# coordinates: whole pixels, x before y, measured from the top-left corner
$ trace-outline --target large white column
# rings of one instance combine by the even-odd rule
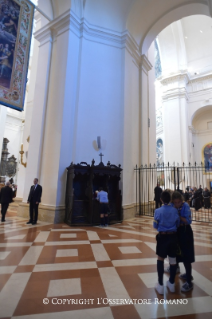
[[[30,132],[30,142],[29,144],[26,174],[24,192],[23,197],[23,201],[26,202],[27,200],[29,190],[34,178],[37,177],[40,179],[40,174],[41,166],[40,166],[43,147],[44,132],[46,109],[48,93],[49,79],[49,74],[51,58],[52,38],[52,34],[50,28],[45,28],[47,29],[37,31],[35,34],[35,38],[40,42],[37,68],[37,72],[35,88],[35,94],[33,103],[32,118]]]
[[[188,78],[187,74],[178,74],[164,79],[163,78],[161,82],[163,86],[163,104],[164,126],[164,158],[166,163],[169,162],[171,166],[174,162],[176,166],[177,164],[182,165],[183,161],[187,165],[190,159],[189,154],[189,139],[188,116],[188,108],[187,103],[188,97],[186,87],[188,82]]]
[[[27,91],[24,108],[25,110],[25,119],[23,125],[22,132],[20,140],[20,150],[21,148],[21,143],[23,143],[23,149],[25,153],[23,156],[23,161],[24,163],[28,161],[28,152],[30,140],[30,132],[32,119],[33,109],[35,94],[35,90],[37,71],[38,64],[39,48],[39,43],[34,37],[33,42],[33,52],[30,58],[29,67],[29,72],[28,74],[29,80],[27,84]],[[21,164],[19,159],[18,173],[17,176],[17,183],[18,187],[16,200],[22,201],[24,192],[24,188],[26,175],[26,171],[27,171],[26,167]],[[36,27],[36,31],[40,28],[41,18],[40,12],[35,12]]]
[[[152,67],[152,66],[146,55],[142,55],[141,60],[140,70],[141,92],[141,123],[140,127],[141,133],[140,131],[141,141],[141,159],[140,164],[144,165],[149,163],[149,86],[148,71],[150,71]]]
[[[38,178],[40,183],[41,160],[43,149],[43,145],[45,122],[46,110],[48,94],[49,82],[49,76],[51,59],[52,43],[52,30],[48,27],[43,28],[35,33],[35,39],[40,42],[39,49],[39,53],[37,63],[37,71],[34,91],[35,94],[32,102],[31,100],[32,108],[31,119],[30,134],[30,138],[28,150],[27,165],[25,173],[25,179],[23,197],[23,202],[26,203],[28,196],[30,187],[33,182],[33,180],[36,176]],[[22,216],[28,216],[28,205],[21,203],[18,209],[18,214]]]
[[[40,218],[54,222],[59,222],[64,220],[65,206],[66,169],[73,159],[73,154],[75,146],[77,117],[78,93],[79,87],[78,87],[80,72],[79,66],[80,46],[80,37],[71,31],[72,16],[70,12],[66,12],[61,18],[61,20],[56,20],[52,25],[55,35],[55,40],[53,45],[50,80],[49,93],[46,118],[44,144],[42,158],[41,181],[43,188],[42,204],[40,208]]]

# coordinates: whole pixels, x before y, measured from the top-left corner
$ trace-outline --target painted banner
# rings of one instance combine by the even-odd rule
[[[21,111],[23,111],[27,78],[29,55],[32,32],[32,28],[34,12],[34,5],[27,0],[0,0],[0,104]]]

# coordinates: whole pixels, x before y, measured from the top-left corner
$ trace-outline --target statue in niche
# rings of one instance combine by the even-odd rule
[[[156,148],[156,154],[157,166],[161,166],[162,165],[164,161],[163,154],[163,141],[160,137],[157,141]]]

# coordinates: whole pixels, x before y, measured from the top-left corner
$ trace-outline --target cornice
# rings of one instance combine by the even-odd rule
[[[141,58],[140,64],[143,71],[147,74],[149,70],[150,71],[151,70],[153,66],[152,65],[146,56],[147,55],[142,55]]]
[[[168,85],[181,82],[181,83],[184,82],[185,86],[189,81],[189,77],[187,72],[181,72],[179,73],[167,76],[165,78],[163,75],[160,81],[163,86]]]
[[[212,135],[212,129],[202,130],[198,130],[194,129],[194,128],[193,126],[189,126],[189,130],[191,131],[193,135]]]
[[[97,42],[106,45],[116,47],[120,49],[126,49],[130,54],[135,62],[139,67],[140,63],[144,69],[149,71],[152,67],[146,56],[141,57],[139,50],[139,46],[133,37],[127,29],[123,32],[119,32],[109,29],[96,26],[89,23],[85,18],[79,19],[72,10],[69,10],[64,13],[34,33],[36,39],[43,44],[47,42],[47,41],[51,41],[54,36],[56,37],[67,31],[71,31],[79,38],[83,38],[89,41]]]
[[[45,28],[40,29],[34,33],[34,36],[37,41],[39,41],[40,45],[41,46],[48,42],[52,42],[52,30],[48,28],[44,27]]]
[[[189,83],[192,83],[190,84],[194,83],[201,82],[209,80],[212,80],[212,73],[204,75],[200,75],[199,77],[192,78],[194,79],[190,79]]]
[[[163,93],[162,100],[164,101],[171,100],[175,99],[184,98],[188,101],[189,100],[189,96],[187,91],[186,88],[177,88],[179,89],[169,90]]]

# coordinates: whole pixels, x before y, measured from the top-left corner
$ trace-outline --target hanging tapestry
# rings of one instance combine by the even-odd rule
[[[27,0],[0,0],[0,104],[21,111],[23,111],[27,78],[29,55],[32,32],[32,27],[34,12],[34,5]]]

